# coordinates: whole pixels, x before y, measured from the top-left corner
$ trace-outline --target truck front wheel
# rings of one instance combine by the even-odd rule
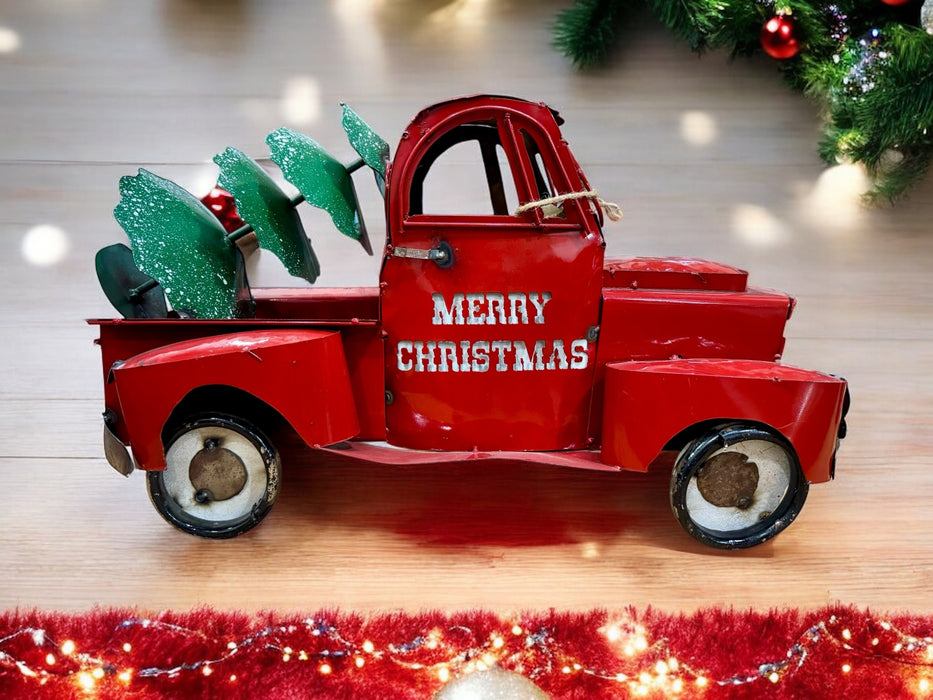
[[[166,470],[147,473],[149,495],[156,509],[169,523],[188,533],[210,538],[230,538],[245,532],[259,523],[271,508],[279,492],[281,469],[279,457],[272,444],[259,429],[243,419],[221,415],[201,415],[186,420],[168,441],[166,447]]]
[[[764,542],[776,536],[796,518],[806,500],[808,486],[794,449],[783,436],[768,428],[753,424],[731,423],[718,426],[687,445],[678,456],[672,473],[670,495],[672,508],[679,523],[692,536],[706,545],[726,549],[747,548]]]

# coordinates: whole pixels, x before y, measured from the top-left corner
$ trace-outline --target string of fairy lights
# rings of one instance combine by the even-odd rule
[[[122,619],[101,650],[82,650],[73,639],[55,640],[44,628],[27,626],[0,637],[0,682],[14,674],[43,686],[51,682],[69,684],[91,696],[96,690],[119,688],[142,690],[152,679],[182,679],[191,673],[221,684],[237,684],[241,679],[234,657],[260,654],[263,668],[276,663],[312,664],[311,670],[325,677],[348,673],[360,674],[382,662],[441,687],[456,678],[498,667],[547,685],[557,677],[568,679],[578,674],[626,689],[630,697],[711,695],[715,688],[779,683],[803,669],[821,646],[829,645],[841,652],[837,674],[854,674],[866,661],[881,661],[903,667],[907,689],[918,697],[933,696],[933,638],[908,634],[889,621],[869,619],[854,625],[834,614],[809,626],[787,649],[784,655],[719,678],[674,655],[666,638],[654,639],[645,624],[624,615],[588,631],[611,650],[612,663],[593,662],[569,650],[558,628],[506,621],[488,636],[462,624],[437,625],[393,641],[376,642],[360,637],[358,626],[342,629],[338,618],[308,617],[297,623],[269,625],[238,638],[210,634],[199,629],[147,617]],[[198,658],[166,664],[171,641],[192,641],[215,650]],[[146,644],[147,651],[162,650],[162,659],[139,659],[132,642],[151,642],[154,635],[159,644]]]

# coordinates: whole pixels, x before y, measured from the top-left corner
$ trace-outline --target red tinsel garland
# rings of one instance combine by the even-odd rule
[[[269,613],[250,615],[206,609],[148,615],[136,610],[96,610],[81,614],[18,611],[0,614],[0,698],[174,698],[179,697],[428,699],[455,679],[496,667],[527,678],[554,700],[657,697],[698,698],[933,698],[933,617],[901,615],[886,618],[851,608],[827,608],[816,611],[741,612],[715,608],[684,615],[649,610],[525,613],[504,617],[487,612],[358,615],[326,610],[307,615]]]

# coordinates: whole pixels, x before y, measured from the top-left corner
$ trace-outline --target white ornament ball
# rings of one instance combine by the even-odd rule
[[[933,0],[925,0],[921,8],[920,17],[921,25],[925,28],[928,33],[933,34]]]
[[[487,670],[475,672],[450,682],[438,691],[432,700],[549,700],[548,695],[532,682],[519,674],[496,667]]]

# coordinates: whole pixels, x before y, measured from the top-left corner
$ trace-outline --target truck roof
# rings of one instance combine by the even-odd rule
[[[551,114],[558,126],[562,125],[564,121],[556,110],[541,102],[535,102],[510,96],[485,94],[477,94],[473,95],[462,96],[439,102],[424,108],[417,113],[412,120],[410,126],[420,125],[432,121],[432,117],[440,112],[447,114],[453,111],[463,111],[478,107],[499,106],[509,108],[522,113],[529,114],[540,108],[546,109]]]

